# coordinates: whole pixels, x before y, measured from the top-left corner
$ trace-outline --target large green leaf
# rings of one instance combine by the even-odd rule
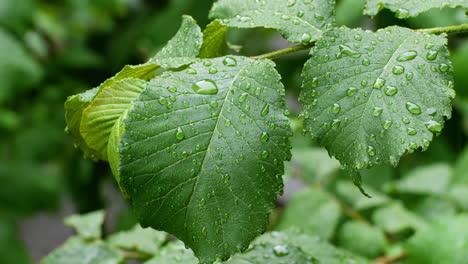
[[[400,192],[418,194],[424,195],[431,194],[444,194],[447,190],[451,181],[452,173],[451,167],[448,164],[440,163],[438,164],[433,164],[428,166],[417,168],[411,171],[403,178],[396,182],[395,185],[396,190]]]
[[[379,227],[385,231],[394,234],[409,230],[418,230],[427,228],[427,224],[424,220],[407,209],[399,203],[396,203],[380,208],[374,212],[372,218],[374,223]]]
[[[304,233],[320,237],[325,240],[330,239],[334,233],[341,215],[341,210],[338,204],[330,198],[330,196],[325,192],[317,188],[308,188],[298,193],[297,193],[287,205],[280,218],[277,228],[277,230],[286,230],[292,227],[297,227],[304,231]]]
[[[456,217],[448,217],[440,219],[431,225],[429,229],[417,232],[415,236],[410,239],[407,248],[408,257],[407,262],[409,264],[418,264],[422,263],[429,264],[450,264],[454,263],[461,264],[468,264],[468,215],[460,215]]]
[[[125,130],[121,137],[120,150],[121,157],[120,172],[122,186],[129,192],[135,212],[143,226],[149,226],[174,234],[193,250],[203,263],[209,263],[218,258],[225,259],[238,249],[245,249],[254,237],[265,230],[269,214],[274,207],[274,202],[282,187],[283,162],[290,158],[288,137],[290,133],[287,119],[283,113],[286,109],[283,86],[273,64],[268,60],[255,61],[242,57],[229,56],[195,63],[180,72],[168,72],[160,78],[153,79],[137,100],[124,123]]]
[[[468,2],[465,0],[423,0],[425,1],[417,0],[367,0],[366,9],[365,7],[364,13],[368,15],[375,15],[384,8],[386,8],[396,13],[397,17],[402,19],[410,17],[414,17],[419,14],[434,8],[438,8],[440,9],[450,7],[450,8],[461,7],[468,9]]]
[[[250,0],[219,0],[214,5],[210,13],[210,18],[216,19],[220,19],[221,23],[231,27],[248,28],[261,27],[277,29],[290,42],[308,44],[320,38],[323,32],[330,28],[334,25],[334,14],[335,0],[287,0],[271,0],[267,1],[263,0],[256,1]]]
[[[356,29],[339,28],[326,33],[313,50],[312,57],[306,64],[303,73],[304,80],[301,98],[304,105],[305,130],[314,137],[318,137],[319,142],[346,167],[358,169],[382,163],[397,164],[401,156],[406,152],[411,152],[421,147],[427,148],[435,133],[441,132],[445,117],[451,117],[451,102],[455,94],[451,72],[452,68],[447,58],[448,54],[445,37],[412,32],[412,30],[399,27],[390,27],[376,32],[363,31]]]

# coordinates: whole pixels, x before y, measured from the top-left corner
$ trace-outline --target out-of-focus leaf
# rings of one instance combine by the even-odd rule
[[[316,147],[314,148],[293,148],[292,153],[291,166],[296,167],[300,170],[300,174],[303,176],[304,180],[310,183],[314,183],[318,182],[325,183],[333,173],[335,173],[341,168],[341,164],[335,159],[330,157],[325,149]]]
[[[295,263],[308,264],[317,264],[322,263],[303,252],[300,248],[292,245],[281,245],[261,244],[258,245],[254,245],[245,252],[241,254],[237,254],[227,261],[226,264],[264,264],[266,260],[270,264],[281,264],[286,263],[291,264]]]
[[[448,190],[452,175],[452,171],[451,167],[447,164],[443,163],[439,163],[417,168],[411,171],[400,180],[395,183],[395,189],[400,192],[418,194],[424,195],[427,194],[441,194]]]
[[[107,240],[110,245],[129,250],[135,250],[139,252],[143,252],[149,254],[157,254],[161,249],[162,244],[166,241],[168,234],[164,232],[157,231],[152,229],[144,229],[138,224],[130,230],[117,233],[110,236]]]
[[[412,211],[416,213],[420,216],[429,221],[435,219],[439,218],[442,216],[455,216],[457,212],[456,208],[454,203],[448,199],[444,197],[429,196],[424,198],[416,204]]]
[[[455,264],[468,264],[468,216],[464,214],[454,217],[445,217],[434,222],[428,229],[419,231],[411,238],[407,246],[407,251],[408,257],[406,263],[411,264]]]
[[[468,41],[464,41],[451,55],[451,60],[453,64],[454,72],[453,71],[454,77],[456,90],[458,96],[468,96],[468,76],[466,73],[468,70],[468,66],[466,62],[468,59]]]
[[[144,264],[198,264],[199,262],[198,260],[190,249],[186,249],[183,243],[179,241],[174,241],[176,242],[171,242],[166,246],[154,257],[148,261],[144,262]]]
[[[382,193],[375,190],[371,187],[364,185],[363,187],[366,191],[371,197],[364,196],[354,184],[349,181],[339,181],[336,185],[336,192],[340,197],[354,208],[360,210],[364,210],[374,208],[385,204],[391,201],[391,198]]]
[[[443,8],[448,8],[463,7],[468,9],[468,2],[465,0],[423,0],[425,1],[417,0],[367,0],[366,7],[364,11],[365,14],[375,16],[381,9],[386,8],[396,13],[396,16],[401,19],[417,16],[419,14],[434,8],[442,9]]]
[[[317,237],[306,235],[300,229],[294,228],[289,230],[281,232],[275,232],[267,233],[257,238],[253,243],[253,244],[281,246],[290,245],[299,248],[307,254],[318,260],[319,263],[328,264],[370,264],[372,262],[349,252],[335,247]]]
[[[27,264],[31,263],[28,254],[27,250],[22,243],[18,240],[17,235],[15,232],[16,229],[14,224],[10,222],[3,218],[0,222],[0,263],[4,263]]]
[[[36,0],[24,0],[18,1],[4,0],[0,2],[0,26],[19,32],[25,30],[28,25],[28,22],[30,22],[32,15],[36,7]]]
[[[363,19],[362,13],[366,0],[342,0],[337,3],[336,9],[336,21],[337,25],[344,25],[350,27],[356,27],[360,25]]]
[[[308,235],[317,236],[325,240],[329,240],[333,236],[339,220],[341,216],[341,210],[338,204],[331,199],[329,195],[320,189],[316,188],[308,188],[296,194],[288,203],[280,218],[278,225],[275,229],[280,230],[286,230],[292,227],[298,227]]]
[[[375,258],[381,255],[384,251],[387,244],[386,238],[384,233],[380,229],[364,223],[354,221],[350,221],[345,223],[338,233],[339,238],[337,239],[339,240],[338,244],[342,247],[350,251],[363,256],[370,258]]]
[[[432,9],[417,16],[417,17],[409,19],[408,22],[413,28],[427,28],[447,26],[463,24],[468,22],[468,17],[465,12],[465,11],[460,8],[456,9],[444,9],[442,10]]]
[[[104,219],[105,214],[104,211],[97,211],[82,215],[75,215],[67,217],[64,221],[66,225],[74,227],[79,236],[85,239],[99,239],[101,236],[101,232],[102,226]]]
[[[109,247],[105,244],[101,242],[86,243],[75,240],[76,241],[70,241],[61,247],[55,250],[40,262],[42,264],[121,264],[124,259],[123,253]]]
[[[377,209],[372,216],[373,222],[379,227],[385,231],[389,233],[395,234],[400,233],[404,231],[411,230],[418,230],[423,229],[427,227],[427,223],[422,219],[408,210],[402,205],[398,203],[395,203],[390,205]]]
[[[10,101],[22,92],[31,88],[39,82],[42,76],[42,70],[36,61],[26,52],[21,43],[17,41],[14,37],[0,27],[0,83],[2,84],[0,87],[0,105]],[[7,2],[11,2],[9,1],[2,1],[2,3]]]

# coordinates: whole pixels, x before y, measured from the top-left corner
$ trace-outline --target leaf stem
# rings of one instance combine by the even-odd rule
[[[304,45],[299,45],[293,46],[279,50],[263,54],[256,56],[251,57],[251,59],[256,59],[254,60],[263,59],[271,59],[275,58],[289,54],[303,50],[305,50],[309,49],[313,47],[314,43],[310,43],[312,44]]]
[[[460,25],[451,26],[441,27],[436,27],[434,28],[418,29],[414,31],[418,32],[424,32],[433,34],[450,33],[461,33],[468,32],[468,24],[464,24]]]
[[[119,249],[122,253],[126,259],[134,259],[147,260],[153,257],[152,255],[140,252],[135,251],[131,251],[127,250]]]
[[[402,253],[402,254],[398,256],[392,257],[385,256],[377,259],[374,261],[378,264],[390,264],[398,262],[403,260],[407,258],[407,254],[406,253]]]

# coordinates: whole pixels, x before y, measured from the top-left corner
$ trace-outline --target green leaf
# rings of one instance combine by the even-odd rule
[[[468,167],[468,147],[465,147],[465,148],[460,154],[454,166],[453,171],[453,182],[455,183],[464,184],[468,184],[468,173],[467,175]]]
[[[336,185],[336,191],[340,197],[348,203],[354,208],[358,210],[364,210],[374,208],[386,204],[392,200],[386,195],[375,190],[369,186],[364,185],[363,188],[370,194],[371,198],[365,196],[358,190],[354,184],[348,181],[339,181]]]
[[[339,205],[331,199],[329,195],[323,191],[317,188],[308,188],[296,194],[288,203],[286,208],[282,213],[276,230],[286,230],[292,227],[298,227],[306,234],[317,236],[325,240],[329,240],[333,235],[338,224],[338,222],[341,216],[341,211]]]
[[[88,244],[81,242],[73,241],[73,243],[67,243],[63,246],[55,250],[40,262],[42,264],[111,264],[119,264],[123,262],[124,258],[122,254],[119,251],[112,249],[103,243],[99,242]]]
[[[370,225],[360,222],[350,221],[345,223],[338,233],[339,237],[339,245],[344,248],[351,251],[363,256],[370,258],[376,258],[384,253],[385,248],[387,245],[385,234],[379,229]]]
[[[461,43],[459,47],[451,54],[451,61],[453,62],[454,74],[455,83],[456,85],[457,95],[464,96],[468,96],[468,89],[465,88],[468,87],[468,77],[466,74],[468,67],[465,62],[468,60],[468,41],[465,41]],[[468,112],[468,107],[465,108],[463,112],[466,113]],[[464,114],[464,119],[468,118],[467,114]]]
[[[338,172],[341,167],[340,163],[336,160],[334,158],[330,158],[326,150],[322,148],[315,147],[313,148],[292,148],[292,159],[291,163],[298,166],[301,174],[307,182],[312,183],[320,182],[325,184],[333,174]]]
[[[66,225],[73,227],[77,232],[79,236],[85,239],[99,239],[101,236],[101,230],[105,215],[104,211],[96,211],[87,214],[81,215],[75,215],[68,217],[64,221]]]
[[[451,167],[447,164],[443,163],[439,163],[417,168],[411,171],[400,180],[395,183],[395,189],[400,192],[408,193],[425,195],[430,194],[441,194],[445,193],[448,189],[451,180],[452,172]]]
[[[210,23],[203,32],[203,44],[200,51],[200,58],[209,58],[220,57],[226,55],[228,48],[228,44],[226,39],[227,37],[228,27],[223,25],[217,20]]]
[[[421,148],[427,148],[435,133],[439,133],[442,129],[445,117],[450,117],[452,109],[451,102],[454,96],[450,62],[447,58],[448,52],[445,37],[419,33],[400,27],[391,27],[374,32],[343,28],[335,29],[326,33],[313,50],[311,59],[306,63],[303,73],[304,80],[301,100],[304,104],[305,130],[318,140],[334,156],[346,167],[359,169],[377,164],[386,163],[396,165],[403,154]]]
[[[426,230],[417,232],[414,237],[411,238],[407,246],[407,264],[418,264],[422,263],[429,264],[448,264],[457,263],[464,264],[468,263],[468,216],[463,214],[456,217],[447,217],[440,219],[434,223]]]
[[[368,15],[375,16],[381,9],[386,8],[396,13],[396,16],[401,19],[417,16],[419,14],[427,11],[434,8],[442,9],[443,8],[451,8],[462,7],[468,10],[468,2],[465,0],[427,0],[423,1],[419,0],[367,0],[366,9],[365,7],[364,13]]]
[[[2,218],[0,221],[0,263],[30,264],[31,262],[29,258],[28,252],[22,242],[18,239],[15,224],[11,222],[6,220],[2,214]]]
[[[160,65],[164,68],[176,68],[193,62],[200,52],[203,41],[203,35],[200,28],[192,17],[185,15],[184,14],[181,27],[177,33],[150,61],[150,63]]]
[[[353,264],[357,263],[362,264],[370,264],[371,262],[363,258],[341,249],[335,247],[317,237],[307,235],[298,229],[294,228],[287,231],[279,232],[273,232],[265,234],[257,238],[253,244],[281,246],[287,245],[300,248],[302,251],[318,260],[319,263],[328,264]]]
[[[409,211],[402,205],[398,203],[394,203],[389,205],[385,207],[380,208],[375,211],[372,217],[374,223],[379,227],[385,231],[389,233],[395,234],[400,233],[404,231],[411,230],[418,230],[427,228],[427,225],[425,221],[416,215]]]
[[[262,244],[258,245],[254,245],[245,252],[241,254],[237,254],[227,261],[226,264],[264,264],[266,260],[268,264],[300,263],[303,264],[320,264],[317,260],[311,256],[309,256],[303,252],[300,248],[292,245],[281,245]]]
[[[158,253],[161,249],[162,244],[166,241],[167,237],[167,233],[163,232],[156,231],[151,229],[144,229],[138,224],[129,231],[124,231],[111,235],[107,240],[108,243],[113,246],[129,250],[134,250],[145,253],[150,254],[154,254]]]
[[[193,253],[190,249],[186,249],[183,243],[179,241],[174,241],[176,242],[171,242],[166,246],[154,257],[148,261],[143,264],[197,264],[199,263],[197,259]]]
[[[254,61],[246,58],[229,56],[195,63],[180,72],[168,72],[160,78],[154,78],[135,102],[124,123],[125,131],[121,137],[120,145],[121,163],[120,168],[121,184],[129,192],[134,210],[142,225],[165,231],[175,235],[194,251],[202,263],[212,263],[216,258],[227,259],[233,252],[246,248],[254,237],[265,230],[269,214],[274,207],[274,202],[282,187],[283,162],[290,158],[288,137],[290,133],[287,118],[283,115],[286,109],[283,86],[272,62],[266,60]]]
[[[356,27],[360,26],[362,21],[364,17],[362,11],[367,0],[342,0],[337,3],[336,10],[336,21],[337,25],[344,25],[350,27]]]
[[[222,24],[232,27],[247,28],[264,27],[278,30],[289,42],[296,43],[308,44],[320,38],[323,32],[334,26],[334,13],[335,1],[331,0],[308,0],[304,1],[294,0],[273,0],[267,1],[263,0],[259,1],[243,0],[219,0],[214,5],[210,13],[210,18],[215,19],[219,19]]]
[[[83,111],[81,121],[80,132],[87,144],[97,151],[98,151],[103,160],[108,160],[108,149],[107,149],[109,137],[116,122],[122,115],[126,111],[131,108],[131,104],[140,94],[145,88],[147,82],[141,79],[127,78],[115,82],[112,84],[101,87],[92,101]]]

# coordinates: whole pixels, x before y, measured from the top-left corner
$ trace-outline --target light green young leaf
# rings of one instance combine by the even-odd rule
[[[422,263],[429,264],[448,264],[457,263],[464,264],[468,263],[468,216],[464,214],[454,217],[446,217],[438,220],[434,223],[426,230],[422,230],[416,233],[410,240],[407,246],[407,251],[408,257],[406,263],[411,264],[418,264]]]
[[[98,239],[101,237],[101,233],[102,225],[104,220],[105,212],[103,211],[97,211],[82,215],[73,215],[68,217],[64,220],[65,224],[74,228],[80,237],[87,239]]]
[[[121,252],[118,251],[109,247],[103,243],[99,242],[88,243],[78,242],[74,241],[73,243],[67,243],[63,246],[55,250],[40,262],[42,264],[111,264],[119,264],[123,262],[124,258]]]
[[[148,261],[143,264],[199,264],[198,260],[190,249],[186,249],[183,243],[179,241],[174,241],[176,242],[171,242],[166,246],[154,257]]]
[[[346,251],[335,247],[317,237],[307,235],[298,229],[294,228],[287,231],[267,233],[257,238],[253,243],[253,245],[258,245],[256,244],[265,245],[282,246],[287,245],[300,248],[302,251],[316,259],[322,264],[367,264],[374,263],[370,261]]]
[[[310,183],[326,183],[329,179],[332,174],[338,172],[341,167],[340,163],[334,158],[330,158],[326,150],[322,148],[317,147],[312,148],[292,148],[292,159],[291,163],[298,166],[300,171],[304,178],[304,180]]]
[[[296,0],[271,0],[267,1],[263,0],[259,1],[245,0],[219,0],[214,5],[210,13],[210,18],[215,19],[219,19],[222,24],[232,27],[247,28],[264,27],[278,30],[289,42],[296,43],[308,44],[320,38],[323,32],[333,27],[335,20],[334,14],[335,0],[308,0],[304,1]]]
[[[153,79],[135,102],[124,123],[125,130],[121,137],[120,149],[121,159],[120,170],[121,184],[129,192],[135,212],[143,226],[148,226],[174,234],[195,252],[202,263],[212,263],[217,257],[224,259],[240,249],[245,249],[253,238],[265,230],[269,214],[274,207],[274,202],[282,187],[283,162],[290,158],[288,137],[290,132],[285,112],[284,88],[272,62],[265,60],[256,61],[241,57],[228,56],[195,63],[180,72],[167,72],[160,78]]]
[[[350,251],[369,258],[376,258],[384,253],[385,248],[387,244],[385,235],[382,230],[370,225],[360,222],[350,221],[345,223],[338,233],[339,238],[338,238],[340,246]]]
[[[424,195],[431,194],[441,194],[445,193],[448,189],[451,180],[452,172],[451,168],[448,164],[440,163],[438,164],[434,164],[423,167],[417,168],[411,171],[400,180],[395,183],[395,189],[400,192],[418,194]]]
[[[303,73],[304,80],[301,100],[304,105],[305,131],[318,138],[319,142],[346,167],[359,169],[382,163],[397,164],[401,156],[406,152],[411,152],[421,147],[427,148],[435,133],[441,132],[445,117],[451,117],[451,102],[455,94],[453,88],[452,69],[448,57],[445,37],[412,32],[412,30],[399,27],[390,27],[374,33],[357,29],[338,28],[326,33],[313,50],[313,57],[306,63]]]
[[[134,78],[127,78],[116,82],[111,85],[102,87],[93,99],[87,108],[83,110],[80,129],[81,133],[87,144],[100,153],[103,160],[108,160],[108,150],[107,148],[110,134],[116,122],[122,115],[126,111],[131,108],[131,104],[140,94],[145,88],[147,82],[143,80]]]
[[[442,9],[443,8],[451,8],[462,7],[468,10],[468,2],[465,0],[427,0],[423,1],[419,0],[368,0],[364,12],[365,14],[373,16],[380,12],[384,7],[396,13],[396,16],[401,19],[417,16],[419,14],[427,11],[434,8]]]
[[[215,20],[209,24],[203,32],[203,44],[200,51],[200,58],[211,58],[220,57],[226,55],[228,49],[228,45],[226,37],[227,37],[228,27],[223,25],[217,20]]]
[[[408,230],[418,230],[427,228],[427,223],[423,219],[409,211],[402,205],[398,203],[396,203],[380,208],[375,211],[372,217],[374,223],[380,228],[389,233],[396,234]]]
[[[338,224],[338,222],[341,216],[341,210],[338,204],[334,201],[323,191],[317,188],[308,188],[296,194],[282,213],[276,229],[279,230],[286,230],[292,227],[298,227],[306,234],[317,236],[325,240],[329,240],[333,235]]]
[[[177,68],[190,63],[196,60],[195,58],[199,55],[203,40],[203,35],[200,28],[192,17],[184,15],[182,20],[182,24],[176,35],[150,60],[150,63],[160,65],[164,68]]]
[[[162,244],[166,241],[168,234],[164,232],[157,231],[152,229],[144,229],[138,224],[129,231],[124,231],[111,235],[107,240],[108,243],[113,246],[129,250],[134,250],[145,253],[150,254],[154,254],[158,253],[161,249]]]
[[[363,188],[370,194],[371,198],[365,196],[358,190],[354,184],[348,181],[339,181],[336,185],[336,190],[337,194],[354,208],[358,210],[364,210],[374,208],[386,204],[392,200],[386,195],[375,190],[369,186],[364,185]]]

